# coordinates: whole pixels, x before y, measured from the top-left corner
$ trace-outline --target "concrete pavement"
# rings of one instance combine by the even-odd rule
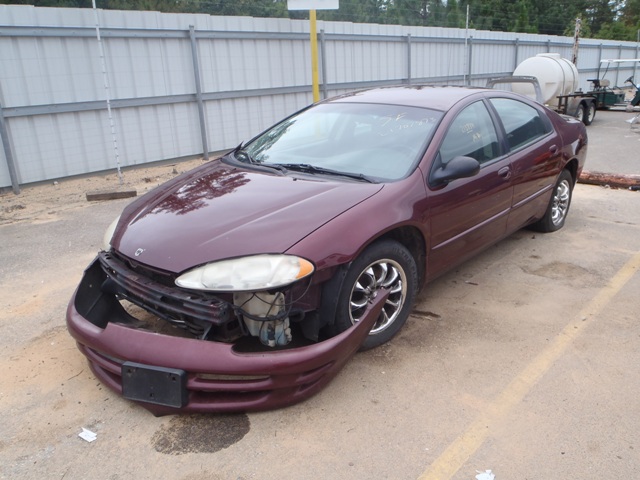
[[[591,126],[587,127],[589,139],[589,151],[585,170],[624,175],[640,175],[640,125],[632,126],[625,121],[636,116],[640,111],[630,112],[615,110],[598,110]]]

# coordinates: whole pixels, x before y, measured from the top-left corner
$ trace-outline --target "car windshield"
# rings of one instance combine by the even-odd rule
[[[236,154],[237,159],[253,163],[272,166],[279,165],[287,169],[317,174],[338,175],[372,180],[391,181],[406,177],[416,166],[442,115],[439,111],[407,106],[352,103],[330,103],[315,106],[285,120],[254,139]]]

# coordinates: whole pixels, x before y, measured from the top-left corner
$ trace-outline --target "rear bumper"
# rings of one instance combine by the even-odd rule
[[[133,362],[150,366],[183,370],[186,375],[186,403],[179,408],[142,401],[138,403],[156,415],[161,415],[185,412],[233,412],[256,411],[277,408],[300,402],[318,392],[335,376],[346,362],[359,348],[379,315],[387,295],[379,295],[369,307],[365,318],[352,328],[337,336],[310,346],[256,353],[237,352],[232,344],[181,338],[138,329],[118,323],[117,300],[110,294],[103,293],[89,268],[69,304],[66,317],[68,330],[75,339],[81,352],[86,356],[94,373],[99,380],[117,393],[122,394],[122,363]]]

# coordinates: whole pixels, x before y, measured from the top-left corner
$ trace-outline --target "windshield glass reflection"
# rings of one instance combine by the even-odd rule
[[[315,106],[280,123],[252,141],[243,148],[254,162],[260,164],[304,164],[337,171],[357,174],[388,181],[403,178],[413,171],[421,157],[443,113],[422,108],[391,105],[348,103],[332,103]]]

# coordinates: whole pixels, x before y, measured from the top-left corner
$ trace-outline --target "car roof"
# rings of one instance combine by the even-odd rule
[[[408,85],[406,86],[399,86],[381,87],[347,93],[326,101],[330,103],[360,103],[389,104],[407,106],[414,106],[443,111],[448,110],[460,100],[481,92],[489,92],[493,90],[477,87],[445,86],[421,85]]]

